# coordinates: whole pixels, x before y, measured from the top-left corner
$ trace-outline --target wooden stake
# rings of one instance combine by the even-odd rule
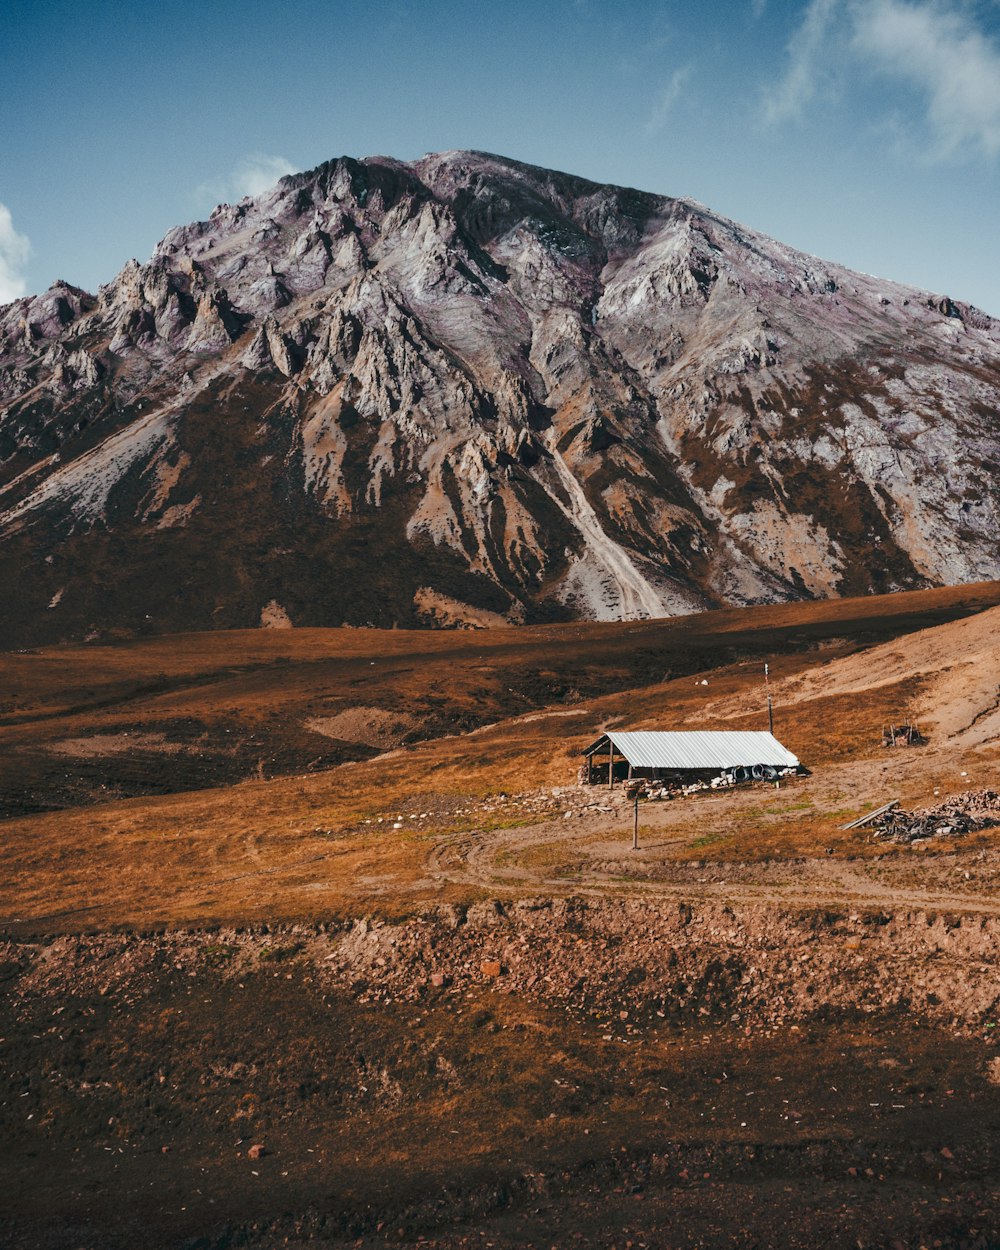
[[[638,824],[639,798],[637,793],[634,798],[634,814],[633,837],[632,850],[638,850]]]

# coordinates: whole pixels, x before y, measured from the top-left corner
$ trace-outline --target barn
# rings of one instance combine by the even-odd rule
[[[587,783],[613,785],[616,780],[638,777],[667,784],[689,784],[724,776],[733,780],[769,779],[799,767],[799,759],[767,731],[618,731],[604,733],[583,752],[587,761],[585,772]]]

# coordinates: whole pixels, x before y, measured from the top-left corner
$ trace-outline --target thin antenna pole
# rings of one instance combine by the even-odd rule
[[[769,684],[769,666],[766,661],[764,665],[765,684],[767,700],[768,718],[769,731],[773,736],[773,707]]]

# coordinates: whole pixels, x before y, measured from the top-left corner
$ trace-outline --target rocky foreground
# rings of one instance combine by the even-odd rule
[[[608,619],[660,616],[715,605],[854,594],[999,577],[997,481],[1000,477],[1000,325],[974,308],[809,257],[689,202],[596,183],[480,153],[453,151],[408,164],[387,158],[338,159],[167,235],[147,263],[132,262],[95,296],[63,284],[0,309],[0,579],[20,589],[0,605],[0,626],[7,644],[198,627],[357,624],[488,624],[577,617]]]
[[[42,1250],[76,1247],[395,1246],[816,1246],[994,1247],[1000,1228],[1000,1156],[996,1153],[1000,1063],[996,1040],[996,916],[540,898],[433,908],[407,921],[7,940],[0,949],[5,1062],[0,1093],[6,1196],[0,1226],[5,1245]]]

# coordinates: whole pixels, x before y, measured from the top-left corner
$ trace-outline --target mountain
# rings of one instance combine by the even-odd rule
[[[1000,323],[968,305],[856,273],[798,252],[691,202],[595,183],[478,152],[449,152],[413,161],[339,158],[166,235],[147,264],[131,262],[94,296],[64,283],[0,309],[0,582],[0,636],[7,647],[70,638],[254,625],[465,624],[668,615],[712,606],[865,593],[1000,578]]]

